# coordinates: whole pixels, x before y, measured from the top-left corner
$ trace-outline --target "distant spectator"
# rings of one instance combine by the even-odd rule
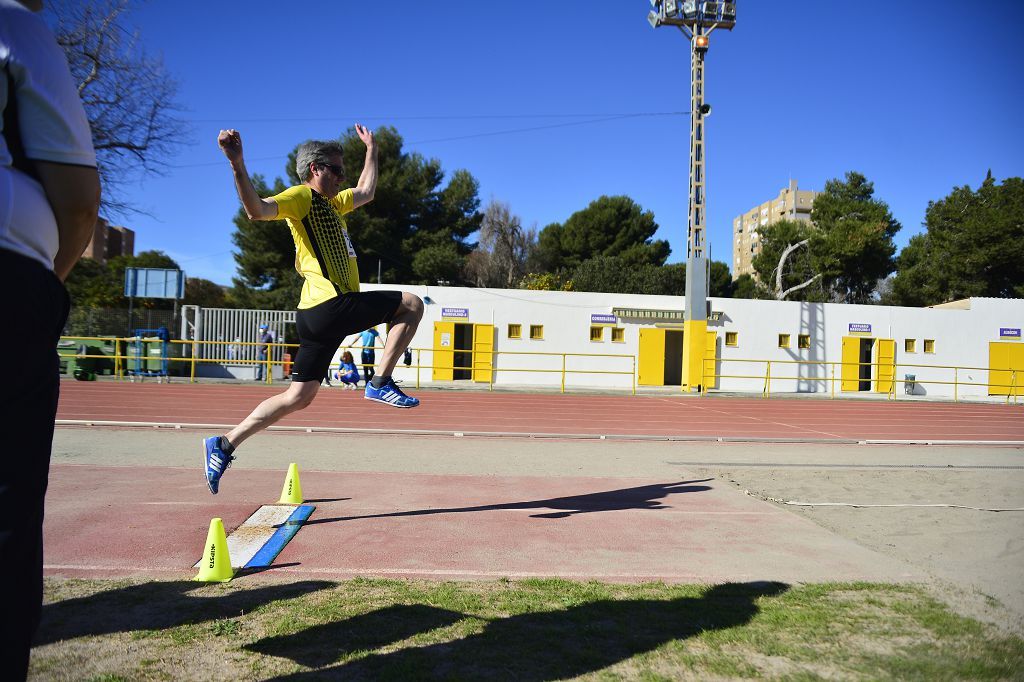
[[[358,342],[362,346],[361,359],[364,380],[368,385],[375,375],[374,367],[375,363],[375,352],[376,340],[382,337],[376,329],[371,327],[359,334],[347,347],[352,347]],[[386,338],[382,340],[382,345],[386,344]]]
[[[352,355],[350,351],[345,351],[342,355],[336,377],[344,384],[347,389],[356,389],[359,382],[359,373]]]
[[[256,367],[255,381],[264,381],[264,370],[266,361],[268,356],[267,352],[268,348],[267,344],[274,343],[275,337],[273,331],[269,329],[268,324],[260,324],[258,341],[260,345],[258,349],[258,358],[259,362]]]

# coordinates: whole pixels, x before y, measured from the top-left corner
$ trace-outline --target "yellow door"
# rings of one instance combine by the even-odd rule
[[[473,380],[477,382],[491,382],[493,371],[493,355],[495,331],[494,325],[484,324],[473,324],[473,352],[472,356]]]
[[[895,341],[891,339],[877,339],[877,355],[876,392],[885,393],[889,393],[893,391],[893,384],[895,376]]]
[[[716,360],[717,342],[717,332],[713,331],[707,331],[704,364],[703,368],[705,385],[706,388],[717,388],[717,364]]]
[[[665,329],[653,328],[640,328],[639,340],[638,385],[644,385],[657,386],[664,385],[665,363]]]
[[[453,380],[453,375],[455,328],[455,322],[435,322],[434,327],[432,380]]]
[[[842,363],[841,370],[841,391],[859,391],[859,375],[860,337],[843,337],[841,359]]]
[[[989,395],[1024,395],[1024,344],[1012,342],[990,342],[989,377]]]

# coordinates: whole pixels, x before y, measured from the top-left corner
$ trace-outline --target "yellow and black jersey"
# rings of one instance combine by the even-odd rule
[[[356,255],[347,231],[347,226],[343,216],[354,209],[353,192],[347,188],[331,198],[324,197],[305,184],[292,187],[271,198],[278,204],[278,219],[286,219],[292,233],[296,249],[296,268],[305,279],[298,308],[303,309],[311,308],[340,294],[359,291],[359,279]]]

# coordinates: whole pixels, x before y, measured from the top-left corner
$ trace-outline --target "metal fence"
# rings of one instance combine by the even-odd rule
[[[136,306],[131,312],[126,308],[100,308],[81,306],[72,306],[63,332],[65,336],[90,337],[106,336],[121,337],[133,336],[136,329],[156,329],[163,326],[170,330],[176,329],[178,317],[173,309],[150,309]]]
[[[986,387],[990,395],[1006,395],[1006,402],[1017,404],[1017,397],[1024,394],[1024,369],[983,367],[930,365],[915,363],[854,363],[846,362],[707,358],[703,364],[702,394],[709,392],[708,383],[717,384],[720,379],[756,380],[763,383],[762,396],[769,397],[772,393],[772,381],[776,383],[776,393],[783,393],[777,389],[778,382],[807,381],[807,369],[814,369],[815,380],[828,385],[831,397],[836,398],[836,381],[842,393],[855,394],[863,391],[842,391],[842,382],[869,383],[871,392],[885,394],[889,400],[896,400],[899,395],[922,395],[921,388],[927,386],[951,386],[953,401],[959,401],[962,387]],[[843,367],[856,369],[856,377],[843,377]],[[726,373],[719,368],[728,362],[740,366]],[[986,372],[986,381],[976,380],[973,375]],[[861,378],[861,369],[869,369],[869,378]]]
[[[1024,369],[932,365],[901,363],[847,363],[841,362],[708,358],[703,364],[702,395],[709,393],[709,384],[720,385],[720,379],[756,380],[763,383],[761,393],[767,399],[773,392],[772,384],[781,382],[805,380],[807,366],[815,365],[816,381],[828,382],[831,397],[836,397],[836,381],[869,382],[872,392],[885,393],[888,399],[895,400],[900,394],[915,395],[920,385],[952,386],[954,401],[961,398],[960,387],[986,387],[991,395],[1006,395],[1006,402],[1017,404],[1017,396],[1024,394]],[[415,362],[405,368],[415,372],[415,386],[422,384],[421,370],[467,371],[475,383],[486,383],[493,389],[495,373],[558,373],[563,394],[573,375],[618,375],[627,377],[632,394],[636,394],[637,362],[635,355],[595,354],[547,352],[508,352],[489,350],[482,352],[483,362],[470,350],[451,350],[453,361],[443,364],[423,363],[422,353],[434,354],[433,348],[410,348]],[[194,382],[198,367],[205,363],[264,365],[263,381],[273,384],[273,366],[282,365],[286,376],[298,345],[283,343],[262,344],[254,341],[179,339],[168,341],[160,354],[165,369],[176,365],[175,374],[187,376]],[[97,359],[112,363],[112,373],[120,377],[131,374],[132,361],[138,362],[142,351],[130,351],[140,341],[132,338],[91,338],[78,336],[61,338],[57,348],[69,363]],[[601,358],[621,365],[621,369],[597,369],[581,366],[581,360]],[[106,350],[95,354],[90,351],[92,341],[106,344]],[[735,363],[742,368],[728,373],[720,370],[724,363]],[[856,378],[843,376],[843,367],[857,367]],[[454,360],[457,354],[471,354],[468,362]],[[860,375],[864,367],[873,370],[867,380]],[[916,370],[914,374],[899,375],[900,368]],[[240,316],[238,325],[250,324],[252,320]],[[979,372],[987,373],[984,381],[973,378]],[[501,357],[512,359],[504,366]],[[260,349],[268,351],[261,358]]]
[[[275,341],[270,346],[270,360],[281,364],[285,351],[284,343],[295,338],[295,311],[210,308],[187,305],[182,308],[180,338],[184,341],[194,341],[196,357],[206,360],[217,358],[219,362],[245,364],[260,361],[260,349],[266,344],[259,344],[262,324],[267,324]],[[192,355],[191,348],[184,353]]]

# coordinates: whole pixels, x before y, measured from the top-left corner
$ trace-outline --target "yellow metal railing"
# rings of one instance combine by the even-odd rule
[[[410,348],[415,358],[414,364],[403,367],[416,371],[416,388],[421,386],[421,370],[465,370],[471,372],[488,372],[488,389],[493,390],[495,372],[559,373],[561,392],[565,392],[567,375],[581,374],[602,375],[629,375],[631,394],[636,395],[636,357],[632,355],[538,352],[521,352],[490,350],[483,353],[493,359],[489,368],[455,366],[454,354],[472,354],[480,351],[452,349],[453,359],[451,365],[422,364],[422,351],[434,349]],[[191,352],[175,357],[169,351],[166,357],[160,357],[168,363],[187,363],[189,367],[188,375],[190,383],[195,383],[197,366],[203,363],[222,363],[238,365],[264,365],[264,383],[273,384],[273,366],[289,363],[292,359],[273,360],[273,348],[298,349],[298,344],[246,342],[236,341],[206,341],[173,339],[166,342],[168,348],[178,346]],[[115,354],[73,354],[76,359],[102,359],[113,360],[115,364],[114,374],[121,380],[132,370],[126,368],[126,361],[137,358],[142,362],[153,358],[149,356],[134,356],[122,351],[122,346],[136,341],[135,337],[61,337],[62,340],[114,342]],[[497,362],[498,357],[514,355],[533,356],[543,356],[560,359],[560,368],[500,367]],[[595,357],[628,360],[630,369],[616,370],[574,369],[569,366],[569,358],[591,358]],[[265,350],[265,359],[242,359],[225,352],[225,357],[201,357],[200,349],[233,346],[236,350],[246,347],[257,347]],[[357,367],[363,367],[362,363],[356,362]]]
[[[858,367],[856,382],[870,381],[876,388],[880,382],[890,382],[886,398],[897,400],[896,386],[899,382],[926,385],[952,385],[954,401],[959,401],[961,387],[981,386],[1006,390],[1006,402],[1016,404],[1018,395],[1024,390],[1023,371],[1017,369],[908,363],[854,363],[835,361],[771,360],[717,357],[703,359],[702,394],[708,394],[708,380],[714,378],[719,387],[722,379],[754,379],[763,381],[762,396],[768,399],[772,392],[772,381],[808,381],[828,383],[832,399],[836,394],[836,381],[842,382],[842,368]],[[637,388],[637,359],[635,355],[509,351],[488,350],[484,352],[460,349],[446,350],[453,355],[452,363],[442,365],[422,364],[422,352],[435,350],[431,348],[410,348],[414,355],[414,364],[405,367],[416,371],[416,388],[421,387],[421,370],[488,372],[488,389],[493,390],[495,372],[556,373],[560,375],[560,391],[565,392],[567,375],[629,375],[631,392],[635,396]],[[180,346],[182,351],[177,358],[170,352],[160,358],[168,363],[188,363],[189,382],[196,382],[196,367],[203,363],[223,363],[239,365],[264,365],[264,383],[273,384],[273,367],[290,363],[290,358],[274,359],[272,351],[278,347],[287,351],[298,348],[297,344],[226,341],[202,341],[174,339],[166,342],[167,347]],[[65,357],[113,360],[114,373],[120,380],[133,371],[126,366],[129,360],[147,361],[154,357],[128,354],[128,344],[139,341],[134,337],[96,337],[73,336],[61,338],[61,342],[99,342],[115,346],[113,354],[71,353],[68,346],[57,346]],[[498,360],[503,356],[530,356],[555,358],[560,361],[560,367],[500,367]],[[577,358],[605,358],[613,361],[628,360],[631,367],[622,370],[572,369],[569,361]],[[218,348],[232,346],[236,352],[245,347],[256,347],[265,350],[264,359],[243,359],[226,352],[226,357],[199,357],[201,348]],[[999,383],[963,380],[960,373],[965,371],[988,372],[1010,372],[1008,383]],[[951,371],[950,379],[898,378],[900,368]],[[454,358],[458,354],[469,354],[472,359],[474,352],[491,358],[490,368],[474,367],[471,359],[468,366],[456,366]],[[733,363],[756,368],[763,366],[763,373],[754,368],[750,373],[718,373],[717,366]],[[801,366],[814,366],[822,369],[823,376],[799,376]],[[872,367],[872,379],[861,379],[859,369]],[[891,379],[879,379],[879,371],[883,368],[891,372]]]
[[[561,360],[561,368],[535,368],[498,366],[496,361],[492,363],[492,368],[484,368],[468,366],[455,366],[453,357],[452,365],[424,366],[424,368],[443,370],[462,370],[472,372],[489,372],[489,390],[493,390],[494,372],[551,373],[560,373],[561,393],[565,392],[566,376],[574,374],[609,375],[630,375],[631,394],[636,395],[636,356],[621,354],[569,353],[529,351],[505,351],[489,350],[483,353],[496,359],[500,356],[539,356],[557,358]],[[628,359],[630,363],[630,370],[568,369],[568,358],[595,358]],[[473,350],[452,349],[451,354],[474,354]]]
[[[888,400],[896,400],[898,382],[926,385],[952,385],[954,401],[959,401],[960,387],[973,386],[983,386],[989,389],[1007,389],[1006,402],[1016,404],[1020,388],[1018,380],[1018,370],[986,367],[938,365],[930,365],[915,363],[854,363],[835,361],[768,360],[731,358],[705,358],[702,367],[702,394],[708,393],[708,379],[754,379],[763,380],[762,397],[770,397],[772,380],[820,382],[829,384],[831,397],[835,398],[835,382],[843,382],[842,367],[858,367],[858,376],[852,380],[858,382],[869,382],[876,387],[881,383],[891,383],[886,393]],[[992,372],[1011,372],[1009,383],[995,383],[991,381],[965,381],[960,378],[960,371],[988,372],[990,380]],[[916,374],[911,379],[906,376],[902,379],[898,378],[900,368],[905,369],[948,370],[952,372],[951,380],[918,378]],[[755,365],[764,365],[764,373],[750,374],[729,374],[716,372],[717,365],[726,363],[743,363]],[[801,376],[797,374],[772,372],[773,365],[786,367],[819,366],[827,376]],[[873,367],[873,376],[869,379],[860,378],[860,368]],[[892,371],[891,378],[879,378],[880,369]],[[835,375],[838,366],[839,378]],[[1002,395],[1001,391],[991,395]]]

